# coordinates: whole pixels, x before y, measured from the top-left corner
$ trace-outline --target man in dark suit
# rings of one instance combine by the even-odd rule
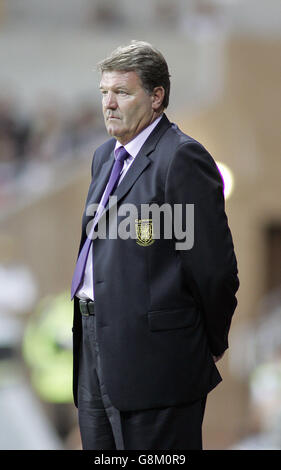
[[[95,151],[92,166],[92,177],[83,217],[80,249],[72,284],[72,297],[74,301],[74,399],[78,409],[83,449],[202,449],[201,430],[207,394],[222,380],[215,364],[228,347],[228,333],[237,301],[235,295],[239,285],[236,260],[224,207],[223,182],[214,160],[203,146],[170,122],[164,112],[169,103],[170,81],[167,63],[161,53],[147,43],[133,40],[128,46],[119,48],[100,64],[102,104],[106,128],[111,138]],[[169,208],[165,217],[152,217],[152,206]],[[135,219],[133,228],[126,217],[130,208]],[[151,208],[143,218],[142,208]],[[129,237],[124,227],[130,225]]]

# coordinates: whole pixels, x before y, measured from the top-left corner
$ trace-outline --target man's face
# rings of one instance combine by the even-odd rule
[[[100,86],[102,96],[102,102],[104,118],[107,131],[109,135],[113,136],[123,145],[129,142],[155,119],[156,115],[153,103],[154,102],[153,95],[149,95],[143,88],[140,80],[137,74],[132,71],[127,72],[115,71],[105,71],[102,75]]]

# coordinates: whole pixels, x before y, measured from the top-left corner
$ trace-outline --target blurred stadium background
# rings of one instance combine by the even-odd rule
[[[281,6],[278,0],[259,2],[252,0],[145,0],[140,2],[125,0],[0,0],[0,384],[0,449],[81,449],[76,413],[71,394],[72,364],[71,341],[72,305],[69,300],[69,290],[80,234],[80,221],[90,178],[90,164],[94,149],[106,138],[101,112],[96,63],[114,48],[133,39],[148,40],[163,52],[169,64],[172,82],[171,103],[167,111],[168,117],[207,147],[225,173],[226,189],[226,207],[237,253],[241,285],[230,337],[230,348],[218,366],[225,379],[209,397],[204,424],[204,449],[281,449],[281,167],[279,137],[281,98],[280,92]]]

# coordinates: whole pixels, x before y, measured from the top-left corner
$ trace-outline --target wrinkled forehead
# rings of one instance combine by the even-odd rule
[[[118,88],[122,87],[131,88],[143,87],[140,80],[139,77],[135,71],[104,71],[102,74],[100,84],[100,88],[105,89]]]

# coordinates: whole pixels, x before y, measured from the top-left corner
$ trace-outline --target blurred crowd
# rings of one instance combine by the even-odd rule
[[[76,105],[74,110],[60,102],[55,96],[45,96],[36,108],[32,110],[23,110],[19,103],[10,95],[0,95],[0,208],[3,207],[16,197],[29,191],[36,191],[36,187],[44,183],[46,175],[51,164],[60,160],[69,160],[80,157],[81,149],[88,145],[91,152],[97,134],[103,133],[103,125],[100,111],[96,109],[91,99],[83,99]]]

